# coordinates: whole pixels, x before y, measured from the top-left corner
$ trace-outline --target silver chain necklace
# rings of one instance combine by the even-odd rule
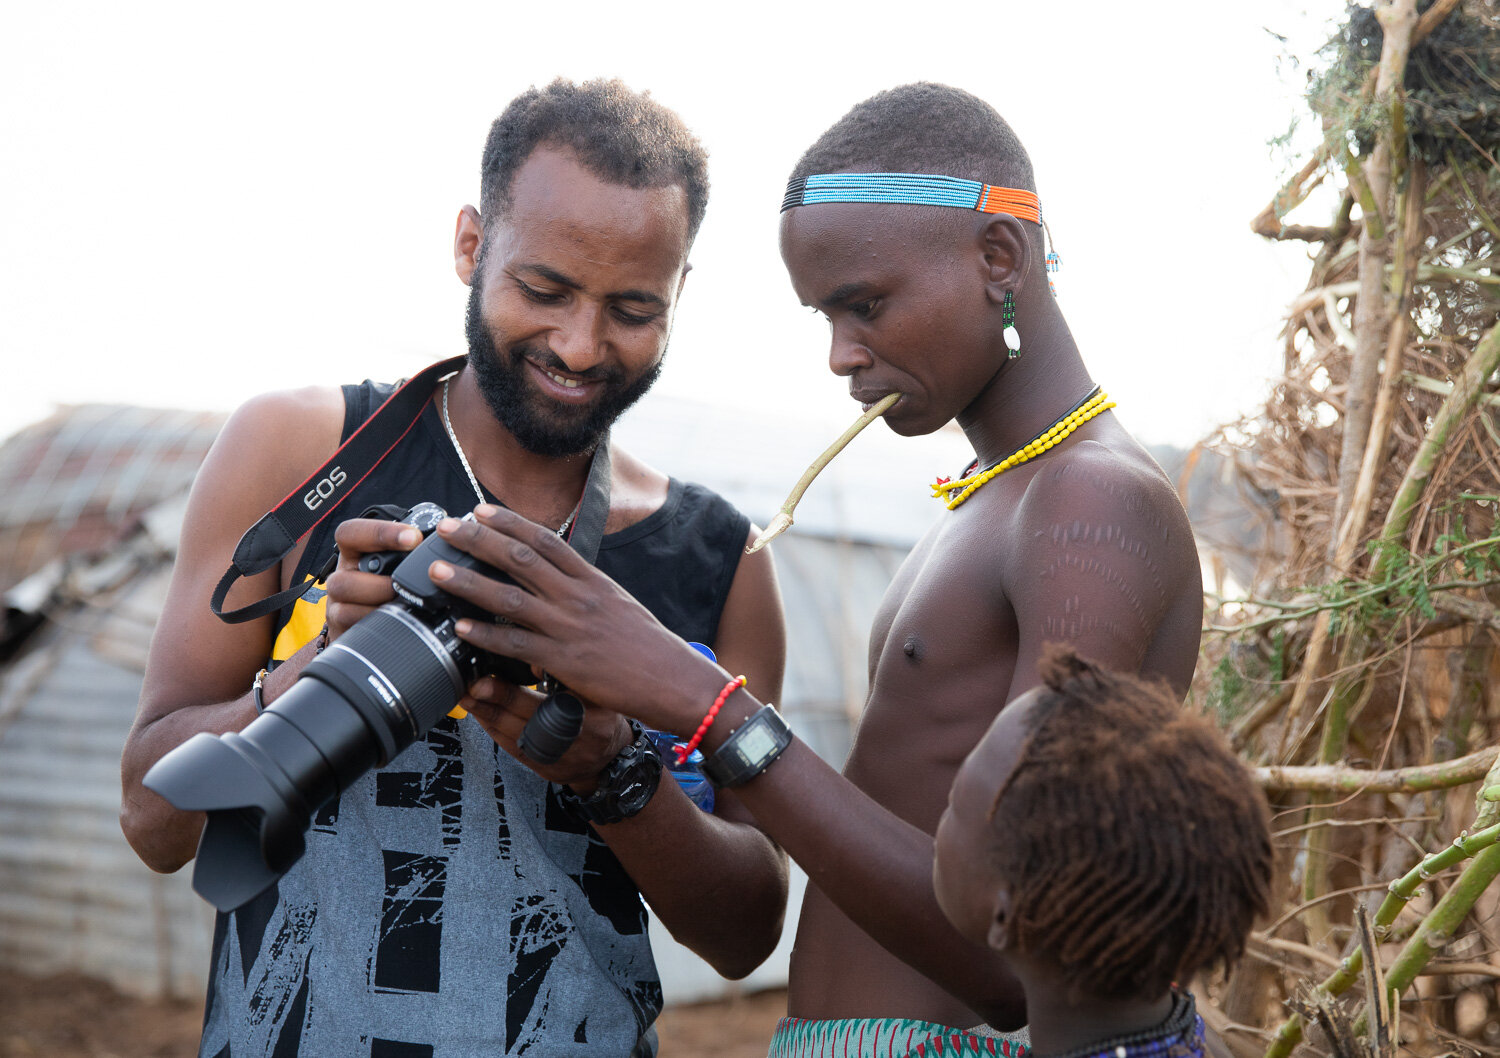
[[[488,503],[452,426],[449,413],[449,387],[452,375],[443,380],[442,418],[445,429],[471,485],[480,503]],[[575,507],[555,533],[564,538],[579,508]]]

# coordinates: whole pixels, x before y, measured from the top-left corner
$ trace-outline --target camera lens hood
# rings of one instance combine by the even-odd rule
[[[304,831],[311,816],[307,804],[281,772],[253,743],[233,733],[218,737],[201,732],[157,762],[145,775],[143,783],[179,809],[205,811],[209,815],[199,842],[192,887],[218,909],[226,912],[241,906],[271,886],[304,853]]]

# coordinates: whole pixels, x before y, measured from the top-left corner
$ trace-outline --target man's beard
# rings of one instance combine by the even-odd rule
[[[565,364],[549,350],[523,345],[512,346],[507,354],[500,353],[480,311],[481,289],[477,273],[468,300],[465,329],[469,347],[468,359],[480,391],[495,417],[529,453],[557,458],[590,452],[615,420],[649,390],[660,374],[665,354],[635,380],[626,380],[619,368],[601,368],[584,376],[600,386],[600,392],[591,405],[573,408],[556,405],[533,391],[527,380],[526,360],[569,374]]]

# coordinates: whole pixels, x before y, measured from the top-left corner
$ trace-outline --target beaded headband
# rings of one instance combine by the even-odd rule
[[[933,205],[964,208],[986,213],[1007,213],[1021,219],[1041,224],[1041,212],[1038,196],[1034,192],[941,175],[892,173],[839,173],[813,175],[792,180],[788,185],[780,212],[799,206],[836,202]]]

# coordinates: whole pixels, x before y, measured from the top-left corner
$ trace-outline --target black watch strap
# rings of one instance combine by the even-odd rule
[[[730,735],[714,754],[706,759],[702,766],[703,773],[716,787],[729,788],[744,784],[763,772],[792,742],[792,733],[773,705],[763,706]]]
[[[644,727],[635,719],[627,719],[634,739],[600,773],[595,790],[584,798],[566,786],[557,786],[557,796],[560,804],[576,819],[584,823],[615,823],[634,816],[644,809],[656,792],[663,768],[662,760]]]

